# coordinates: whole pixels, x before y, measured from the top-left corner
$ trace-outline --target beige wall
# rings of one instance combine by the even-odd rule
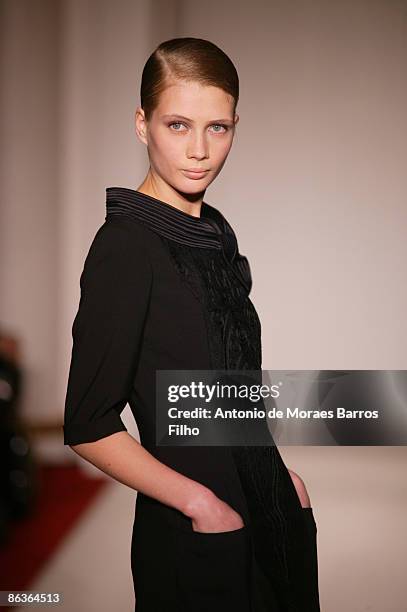
[[[253,299],[263,323],[263,368],[384,368],[407,369],[406,277],[407,231],[406,181],[407,149],[406,2],[240,2],[168,2],[89,0],[3,2],[2,127],[2,205],[0,238],[1,322],[22,334],[27,375],[24,411],[31,419],[61,415],[69,357],[71,325],[79,294],[78,278],[91,238],[104,217],[105,187],[111,185],[136,186],[147,170],[146,151],[133,132],[133,111],[138,102],[142,66],[155,44],[172,36],[192,35],[211,39],[227,51],[235,61],[241,79],[240,120],[234,146],[221,175],[206,193],[206,200],[223,210],[236,228],[242,252],[250,257],[254,278]]]
[[[241,79],[240,120],[233,149],[221,175],[208,191],[205,200],[221,209],[235,227],[242,252],[250,258],[254,281],[252,297],[263,323],[263,368],[286,369],[407,369],[407,274],[407,208],[406,204],[407,130],[407,1],[385,0],[266,2],[131,0],[1,0],[1,91],[0,323],[22,336],[26,375],[23,411],[29,421],[62,419],[71,345],[71,327],[79,298],[79,277],[90,241],[105,215],[105,188],[110,185],[136,187],[147,171],[146,151],[133,132],[133,113],[138,102],[142,66],[155,45],[168,37],[188,35],[207,38],[220,45],[235,61]],[[310,486],[322,535],[321,553],[324,602],[331,602],[324,612],[382,611],[386,585],[391,585],[394,601],[387,601],[386,612],[398,612],[403,593],[400,572],[402,553],[393,541],[385,567],[364,568],[375,540],[375,527],[365,531],[365,550],[359,543],[349,566],[348,544],[359,531],[347,509],[353,493],[361,501],[359,484],[338,499],[339,468],[348,449],[312,449],[287,449],[286,454]],[[383,519],[387,527],[405,503],[404,483],[383,487]],[[359,516],[363,517],[380,483],[387,483],[384,454],[373,454],[383,468],[379,479],[372,467]],[[376,607],[362,608],[370,594],[358,595],[358,583],[376,585],[375,571],[382,581],[374,597]],[[351,482],[354,463],[349,458],[342,483]],[[350,579],[352,570],[354,596],[336,581]],[[341,544],[341,570],[333,549]],[[331,509],[337,503],[338,533]]]
[[[105,218],[105,188],[110,185],[136,186],[142,179],[148,167],[144,148],[136,139],[133,126],[134,109],[139,102],[140,75],[145,61],[155,44],[174,35],[177,12],[171,10],[173,2],[111,2],[107,0],[1,0],[2,87],[1,104],[2,137],[0,147],[2,193],[0,215],[0,276],[1,296],[0,325],[22,337],[26,385],[22,409],[27,419],[32,422],[62,419],[72,339],[71,328],[79,298],[79,277],[87,250],[97,228]],[[156,26],[154,16],[158,13],[162,18]]]
[[[58,244],[56,229],[59,214],[58,199],[58,179],[59,163],[57,134],[58,120],[58,71],[59,57],[57,21],[58,17],[58,4],[49,0],[31,1],[1,1],[0,35],[1,75],[0,121],[1,127],[0,152],[0,175],[1,187],[0,210],[0,326],[10,330],[21,338],[25,372],[23,409],[26,415],[35,418],[51,417],[61,410],[57,402],[57,385],[55,364],[59,315],[57,306]]]
[[[209,201],[219,205],[234,220],[242,248],[251,257],[254,279],[253,297],[262,321],[264,350],[263,369],[407,369],[407,180],[407,2],[359,0],[351,2],[318,0],[289,2],[274,1],[224,2],[209,0],[205,3],[186,1],[180,33],[204,37],[220,44],[236,63],[241,81],[240,121],[234,148],[220,178],[207,193]]]

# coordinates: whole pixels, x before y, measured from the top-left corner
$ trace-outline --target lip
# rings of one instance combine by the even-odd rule
[[[192,170],[183,170],[181,171],[189,177],[189,178],[198,179],[202,178],[206,175],[209,170],[205,170],[196,169]]]

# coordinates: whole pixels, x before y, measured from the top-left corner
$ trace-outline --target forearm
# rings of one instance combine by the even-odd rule
[[[144,494],[179,510],[188,516],[192,517],[197,507],[201,504],[207,503],[208,497],[214,494],[209,489],[200,483],[181,474],[158,460],[150,453],[133,437],[128,432],[122,431],[96,441],[70,446],[74,451],[82,457],[116,480]]]

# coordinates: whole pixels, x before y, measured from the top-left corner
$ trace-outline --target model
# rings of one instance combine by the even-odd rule
[[[94,237],[80,278],[81,298],[72,328],[73,344],[65,406],[64,441],[81,456],[137,492],[131,551],[131,560],[137,612],[319,612],[316,525],[307,491],[300,477],[286,467],[276,446],[164,446],[156,444],[156,370],[261,370],[261,324],[249,295],[253,281],[247,258],[240,253],[234,231],[220,210],[203,200],[206,190],[220,172],[231,148],[238,120],[239,79],[233,62],[216,44],[198,38],[176,38],[159,44],[144,66],[141,85],[141,103],[135,114],[136,135],[147,148],[150,168],[139,188],[107,187],[106,218]],[[129,434],[119,415],[128,402],[139,428],[140,443]],[[247,214],[256,214],[252,202]]]

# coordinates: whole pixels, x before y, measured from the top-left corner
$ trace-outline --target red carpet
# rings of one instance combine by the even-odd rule
[[[0,590],[7,591],[28,590],[32,582],[48,560],[84,512],[96,498],[98,494],[107,483],[107,479],[89,477],[76,466],[67,466],[55,467],[39,467],[39,485],[40,489],[35,507],[30,517],[11,524],[10,529],[10,536],[6,544],[0,551]]]

